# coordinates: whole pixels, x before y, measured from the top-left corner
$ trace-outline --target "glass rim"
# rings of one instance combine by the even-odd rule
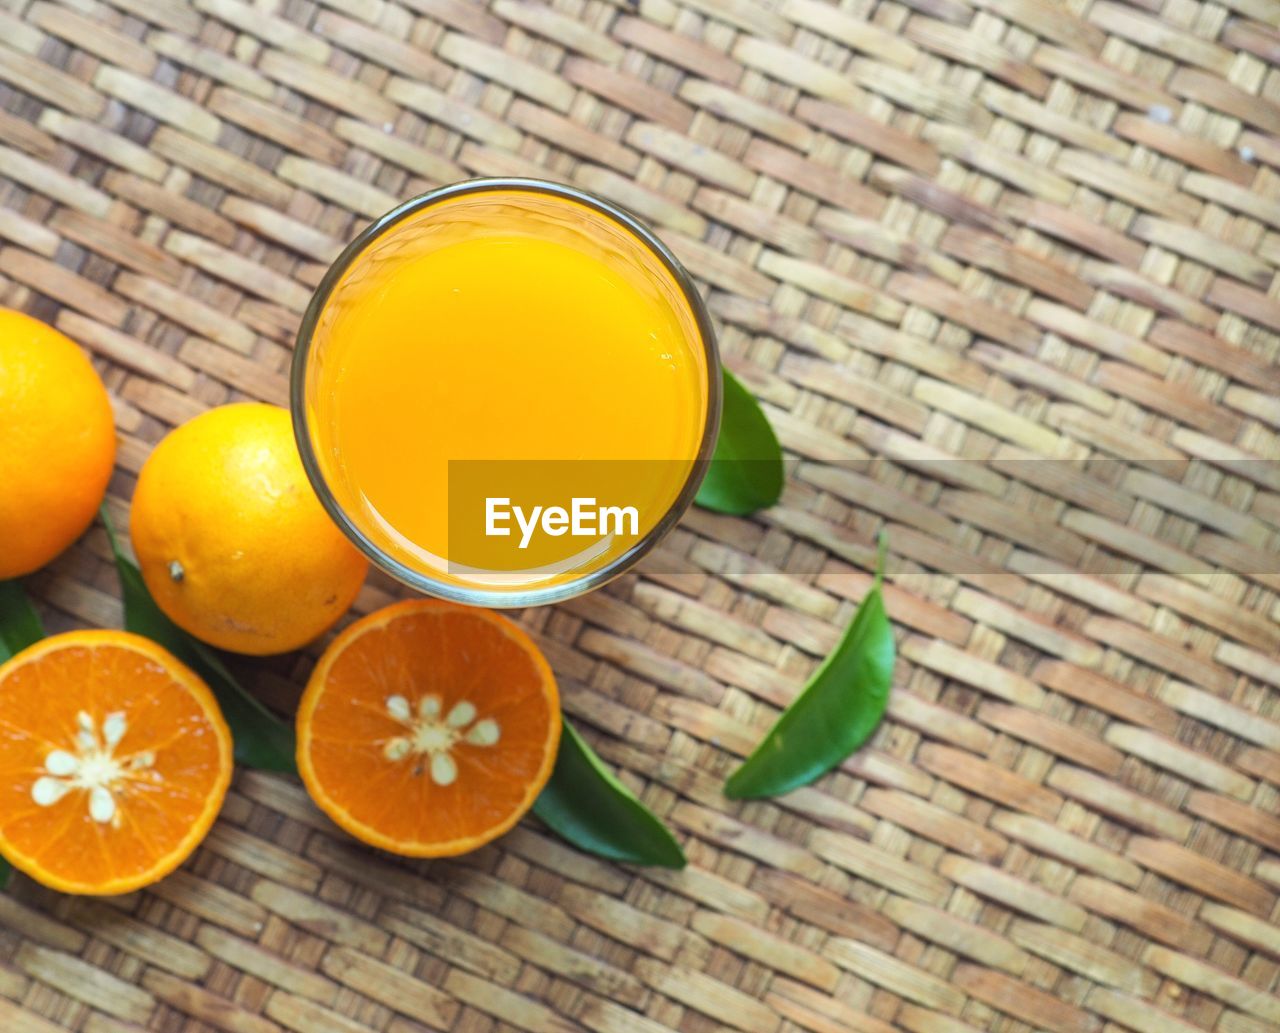
[[[290,375],[290,409],[294,434],[306,474],[323,507],[342,532],[376,567],[419,593],[463,604],[502,609],[544,605],[580,596],[624,574],[668,535],[692,504],[714,452],[721,417],[722,377],[718,347],[708,310],[689,273],[671,251],[651,230],[624,208],[575,187],[539,179],[516,177],[476,178],[444,186],[409,199],[366,226],[333,261],[316,288],[303,315],[296,337]],[[576,202],[621,225],[659,259],[675,281],[690,308],[701,339],[707,374],[706,416],[701,442],[681,491],[667,511],[637,543],[605,565],[562,584],[515,591],[473,588],[451,583],[421,573],[387,553],[357,526],[328,486],[312,444],[305,403],[306,383],[310,354],[321,315],[344,274],[370,245],[410,216],[457,196],[503,190],[543,194]]]

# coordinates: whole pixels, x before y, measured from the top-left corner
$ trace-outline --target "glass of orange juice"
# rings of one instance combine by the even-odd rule
[[[465,603],[501,607],[546,604],[586,592],[625,571],[664,538],[692,502],[714,449],[721,405],[721,371],[710,319],[692,280],[671,252],[636,218],[614,205],[567,186],[527,179],[480,179],[445,187],[406,202],[368,227],[349,245],[322,279],[300,326],[292,373],[292,408],[296,436],[310,480],[335,522],[379,567],[420,592]]]

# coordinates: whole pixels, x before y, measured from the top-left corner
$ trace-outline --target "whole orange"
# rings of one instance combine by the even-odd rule
[[[286,410],[266,404],[240,403],[213,409],[177,428],[160,442],[142,469],[132,503],[131,536],[145,583],[161,609],[180,627],[210,645],[260,656],[296,649],[322,634],[349,608],[364,580],[368,562],[343,536],[323,508],[305,474]]]
[[[82,349],[57,330],[20,312],[0,308],[0,580],[22,576],[48,563],[75,541],[91,523],[105,493],[114,463],[116,445],[112,412],[105,387]]]

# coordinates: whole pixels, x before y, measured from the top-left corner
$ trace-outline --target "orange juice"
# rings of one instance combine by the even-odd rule
[[[678,503],[687,504],[697,461],[708,453],[715,354],[700,304],[677,266],[628,224],[589,201],[535,187],[462,187],[399,218],[364,242],[329,287],[319,291],[295,404],[301,410],[302,444],[322,496],[356,540],[389,570],[425,590],[519,595],[582,582],[639,548]],[[594,505],[626,518],[573,521]]]

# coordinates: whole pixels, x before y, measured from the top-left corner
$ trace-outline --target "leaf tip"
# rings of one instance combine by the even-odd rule
[[[667,832],[668,840],[664,847],[659,854],[648,860],[640,863],[645,863],[674,870],[679,870],[687,867],[688,863],[687,857],[682,847],[668,828]]]
[[[726,779],[722,791],[723,795],[728,799],[738,801],[752,798],[753,794],[743,786],[742,774],[745,766],[741,766]]]

